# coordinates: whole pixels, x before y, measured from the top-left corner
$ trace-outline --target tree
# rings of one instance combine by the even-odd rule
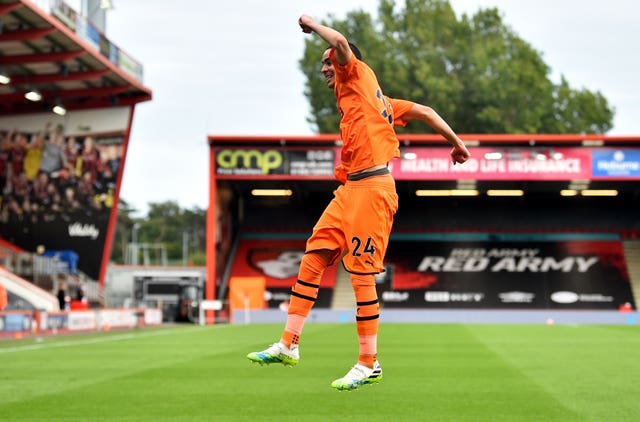
[[[362,10],[351,11],[343,21],[331,15],[322,22],[341,31],[362,50],[364,59],[376,72],[383,91],[389,96],[408,99],[433,106],[459,133],[605,133],[612,128],[613,111],[602,94],[585,89],[577,90],[570,87],[564,76],[558,85],[549,80],[550,69],[536,50],[504,23],[497,8],[480,10],[473,16],[463,15],[459,20],[447,0],[406,0],[404,9],[398,10],[393,0],[380,0],[377,21]],[[335,109],[335,99],[319,71],[319,58],[326,47],[318,36],[305,39],[305,53],[298,64],[307,78],[305,92],[311,107],[310,123],[321,133],[335,133],[339,131],[339,118]],[[410,125],[398,132],[423,132],[429,129],[422,125]]]
[[[121,198],[119,201],[113,245],[111,252],[111,261],[119,263],[124,263],[128,243],[131,241],[131,235],[132,229],[136,221],[132,216],[136,211],[135,209],[131,208],[127,201]]]
[[[201,253],[205,250],[204,239],[206,231],[206,211],[198,208],[191,210],[184,210],[174,201],[167,201],[162,203],[150,203],[148,215],[141,228],[144,232],[145,237],[149,242],[166,244],[168,259],[172,261],[181,262],[183,257],[183,241],[188,240],[188,252]]]
[[[165,245],[169,262],[182,263],[184,242],[187,241],[188,260],[195,265],[204,265],[205,259],[206,211],[197,207],[191,210],[183,209],[174,201],[169,201],[158,203],[150,203],[147,215],[141,218],[134,218],[130,215],[135,213],[122,198],[119,205],[116,232],[116,240],[113,245],[120,245],[113,248],[111,255],[112,261],[122,263],[126,254],[126,246],[130,242],[134,224],[138,224],[137,239],[138,243],[160,243]]]

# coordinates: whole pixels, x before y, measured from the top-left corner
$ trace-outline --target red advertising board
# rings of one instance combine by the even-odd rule
[[[243,240],[239,244],[232,267],[231,277],[264,277],[266,281],[266,287],[265,298],[270,307],[277,307],[283,303],[288,302],[290,289],[296,282],[301,258],[304,254],[306,241],[302,240]],[[337,269],[342,264],[337,263],[326,269],[321,282],[316,307],[329,307],[331,302],[333,289],[336,283]]]
[[[243,240],[239,244],[231,274],[235,277],[264,277],[266,281],[266,287],[278,287],[291,288],[296,281],[300,262],[305,250],[305,240]],[[322,278],[321,287],[326,288],[331,288],[335,287],[337,266],[333,265],[326,270]]]
[[[472,156],[464,165],[453,165],[450,156],[450,148],[410,148],[402,149],[402,158],[391,161],[390,166],[392,174],[396,180],[452,180],[463,179],[486,180],[562,180],[587,179],[591,177],[591,150],[587,148],[571,148],[535,149],[513,148],[505,149],[482,147],[471,148]]]

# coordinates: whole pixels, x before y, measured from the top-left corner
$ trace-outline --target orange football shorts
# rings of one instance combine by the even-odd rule
[[[335,195],[324,211],[314,227],[313,232],[306,245],[306,252],[324,249],[337,251],[331,262],[332,264],[340,256],[347,271],[358,274],[374,274],[384,271],[383,262],[387,248],[394,217],[398,207],[398,198],[393,177],[388,173],[381,175],[372,175],[360,180],[348,180],[336,190]]]

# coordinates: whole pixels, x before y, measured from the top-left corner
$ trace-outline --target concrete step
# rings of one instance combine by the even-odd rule
[[[354,294],[350,279],[349,273],[340,265],[337,272],[337,278],[332,301],[331,309],[338,310],[355,310],[356,303]]]
[[[636,308],[640,307],[640,241],[637,241],[624,241],[623,246],[626,263]]]

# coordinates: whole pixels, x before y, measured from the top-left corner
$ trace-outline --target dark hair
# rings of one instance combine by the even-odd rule
[[[354,44],[350,42],[348,43],[350,48],[350,49],[354,55],[355,55],[358,60],[362,60],[362,55],[358,47]],[[329,46],[325,49],[327,50],[332,48],[332,46]]]

